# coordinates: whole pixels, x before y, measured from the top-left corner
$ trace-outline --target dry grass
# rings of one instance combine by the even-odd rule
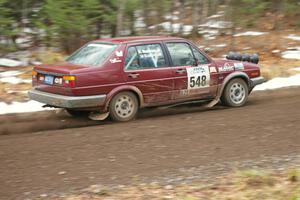
[[[198,183],[188,184],[182,184],[174,186],[168,185],[169,186],[164,186],[156,184],[144,184],[126,187],[116,190],[110,190],[102,188],[81,194],[67,196],[63,198],[59,198],[59,200],[138,200],[145,200],[149,199],[154,200],[170,199],[183,200],[196,200],[200,199],[207,200],[216,200],[214,199],[230,200],[300,200],[300,192],[299,171],[296,169],[292,169],[285,173],[278,174],[278,173],[265,172],[253,170],[240,171],[228,176],[221,178],[217,183],[210,185]]]

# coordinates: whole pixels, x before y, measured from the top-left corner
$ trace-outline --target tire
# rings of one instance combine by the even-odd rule
[[[124,122],[132,120],[135,118],[138,111],[139,104],[136,95],[131,92],[121,92],[119,93],[113,97],[110,103],[109,108],[110,116],[113,121]]]
[[[239,78],[235,78],[230,81],[229,82],[226,86],[223,92],[223,94],[221,98],[223,105],[233,107],[239,107],[244,106],[247,101],[249,92],[249,88],[247,84],[243,79]]]
[[[65,109],[67,113],[73,117],[80,118],[84,118],[88,117],[89,113],[89,111],[71,110],[73,109]]]

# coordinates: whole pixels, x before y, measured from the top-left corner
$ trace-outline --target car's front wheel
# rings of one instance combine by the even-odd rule
[[[131,92],[120,92],[112,98],[109,108],[110,116],[114,121],[118,121],[122,122],[129,121],[135,118],[136,115],[138,111],[138,100],[136,96],[136,95]]]
[[[243,106],[246,102],[248,98],[249,90],[248,86],[244,80],[240,78],[234,78],[236,79],[232,79],[226,86],[222,95],[221,100],[224,105],[234,107],[238,107]]]

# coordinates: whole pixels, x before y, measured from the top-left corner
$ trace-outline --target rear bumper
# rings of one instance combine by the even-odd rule
[[[255,78],[251,78],[250,80],[250,84],[251,88],[254,88],[255,86],[263,83],[267,81],[262,77],[257,77]]]
[[[78,108],[99,107],[105,105],[106,95],[102,95],[84,96],[67,96],[50,93],[44,92],[35,89],[31,89],[28,93],[29,98],[36,101],[52,106],[56,107],[65,108]]]

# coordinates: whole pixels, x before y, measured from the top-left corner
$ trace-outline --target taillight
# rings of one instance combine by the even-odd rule
[[[76,80],[75,76],[63,76],[63,85],[67,87],[75,87],[75,80]]]
[[[37,74],[39,74],[34,70],[32,70],[32,78],[35,79],[37,78]]]

